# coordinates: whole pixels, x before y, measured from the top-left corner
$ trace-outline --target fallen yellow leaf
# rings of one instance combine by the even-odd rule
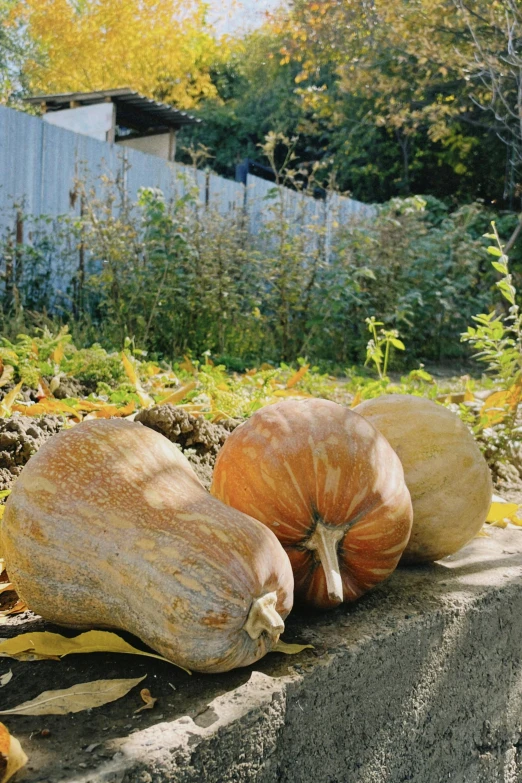
[[[61,341],[52,353],[52,358],[55,363],[59,365],[64,355],[64,345]]]
[[[0,403],[0,416],[9,416],[15,402],[16,398],[21,390],[23,384],[20,382],[9,392],[8,392]]]
[[[93,630],[82,633],[75,637],[68,638],[56,633],[48,632],[40,632],[26,633],[0,642],[0,657],[18,658],[20,654],[30,653],[31,655],[47,657],[52,656],[62,657],[72,654],[103,652],[119,653],[140,655],[154,658],[172,663],[160,655],[143,651],[133,647],[116,634],[108,631],[97,631]],[[179,666],[185,671],[190,674],[189,670]]]
[[[174,405],[182,401],[186,397],[188,393],[196,388],[196,382],[192,381],[180,389],[169,394],[165,397],[161,399],[161,404],[169,404],[169,403]]]
[[[86,419],[95,418],[125,417],[133,413],[137,407],[135,403],[132,399],[127,405],[120,407],[113,405],[105,404],[96,409],[92,409],[90,413],[85,417]]]
[[[187,372],[189,372],[195,375],[197,374],[197,371],[195,367],[188,356],[184,355],[184,360],[179,366]]]
[[[16,602],[9,608],[0,612],[0,618],[9,617],[9,616],[22,613],[28,610],[28,607],[24,600],[15,596]]]
[[[39,378],[39,388],[38,392],[39,392],[38,396],[41,400],[41,398],[53,398],[53,393],[49,385],[41,375]]]
[[[10,734],[7,728],[4,724],[0,723],[0,783],[7,783],[14,775],[19,770],[27,763],[28,759],[20,744],[20,742]]]
[[[307,398],[313,396],[307,393],[298,390],[290,389],[278,389],[273,392],[273,395],[277,397],[298,398],[305,397]]]
[[[493,501],[487,514],[486,521],[491,524],[505,519],[509,519],[515,515],[519,508],[519,504],[500,501]]]
[[[350,404],[350,408],[355,408],[362,400],[361,392],[357,391],[351,403]]]
[[[82,711],[107,704],[124,696],[134,687],[145,679],[146,675],[139,678],[100,680],[78,684],[67,689],[42,692],[39,696],[32,700],[21,704],[11,709],[0,711],[1,715],[45,715],[54,714],[63,715]]]
[[[464,397],[464,402],[473,402],[475,398],[473,393],[469,385],[467,382]]]
[[[151,396],[146,393],[142,387],[134,365],[130,358],[123,351],[121,355],[123,365],[128,378],[135,388],[139,399],[142,406],[147,408],[153,405],[154,401]]]
[[[52,398],[43,398],[40,402],[29,405],[24,405],[18,404],[12,406],[12,410],[23,413],[28,416],[37,416],[48,413],[65,414],[81,421],[81,414],[74,408],[59,400]]]
[[[286,388],[291,388],[297,384],[304,376],[308,371],[310,364],[302,365],[301,368],[287,381]]]

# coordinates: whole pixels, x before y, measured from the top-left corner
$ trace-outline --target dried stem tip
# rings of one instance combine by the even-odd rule
[[[337,551],[338,545],[345,534],[345,529],[337,527],[329,527],[319,522],[311,537],[304,545],[311,550],[316,550],[324,572],[327,586],[328,595],[331,600],[337,603],[343,602],[343,587]]]
[[[276,610],[277,600],[277,593],[275,592],[268,593],[253,601],[248,617],[243,628],[253,640],[257,639],[265,631],[271,639],[276,643],[281,633],[284,631],[284,623],[281,617]]]

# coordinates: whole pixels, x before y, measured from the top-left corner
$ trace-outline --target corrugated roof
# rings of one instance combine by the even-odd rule
[[[142,131],[150,129],[156,131],[160,128],[178,128],[185,125],[195,124],[202,121],[185,112],[176,109],[169,105],[152,100],[128,88],[115,89],[83,93],[70,93],[39,95],[26,99],[28,103],[39,105],[44,104],[48,112],[57,111],[66,108],[65,104],[75,103],[81,106],[92,105],[109,100],[116,105],[116,124]]]

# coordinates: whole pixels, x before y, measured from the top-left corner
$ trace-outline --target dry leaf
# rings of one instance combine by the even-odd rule
[[[350,404],[350,408],[355,408],[362,400],[362,396],[360,391],[357,391],[351,403]]]
[[[85,417],[86,419],[97,418],[125,417],[135,412],[136,408],[135,402],[132,399],[128,404],[122,407],[119,407],[115,405],[104,404],[95,410],[94,409]]]
[[[1,715],[46,715],[53,714],[64,715],[98,707],[118,699],[124,696],[148,675],[132,679],[123,679],[101,680],[85,683],[81,683],[66,689],[44,692],[34,699],[23,703],[11,709],[0,711]]]
[[[13,777],[13,775],[27,763],[28,759],[21,746],[19,741],[10,734],[7,728],[4,724],[0,723],[0,783],[5,783]]]
[[[161,399],[161,404],[175,404],[182,401],[186,397],[188,393],[196,388],[196,382],[194,381],[188,384],[180,389],[172,393],[167,395],[165,398]]]
[[[43,377],[39,375],[39,384],[36,397],[40,400],[47,398],[53,398],[53,393],[49,385]]]
[[[92,630],[81,634],[75,637],[68,638],[56,633],[48,632],[42,632],[26,633],[0,642],[0,657],[9,657],[19,659],[20,654],[30,654],[39,657],[61,657],[71,654],[102,652],[132,654],[155,658],[166,662],[173,663],[157,654],[145,652],[133,647],[113,632]],[[185,672],[190,673],[186,668],[180,666]]]
[[[279,397],[297,398],[306,397],[312,397],[312,395],[298,390],[288,389],[278,389],[273,392],[274,396]]]
[[[301,367],[288,381],[286,385],[288,389],[296,385],[304,376],[308,370],[310,365],[306,364]]]
[[[0,675],[0,687],[4,687],[5,685],[9,683],[12,678],[13,675],[11,670],[4,675]]]
[[[469,383],[466,384],[466,385],[463,402],[473,402],[475,399],[474,395],[469,385]]]
[[[495,524],[504,520],[508,520],[512,517],[515,516],[519,509],[519,505],[515,503],[510,503],[495,495],[487,515],[486,521],[491,524]]]
[[[157,701],[157,697],[152,697],[149,689],[145,688],[140,691],[140,696],[144,703],[143,705],[134,711],[135,714],[148,709],[152,709]]]
[[[61,341],[52,353],[51,355],[54,362],[59,365],[64,355],[64,345]]]
[[[154,405],[154,400],[144,391],[142,387],[134,365],[129,357],[123,351],[121,355],[123,365],[126,373],[131,383],[135,386],[136,392],[143,407],[149,407]]]
[[[287,643],[280,639],[272,649],[271,652],[275,652],[287,654],[292,655],[297,654],[308,648],[313,649],[313,645],[309,644],[305,644]]]
[[[522,383],[514,383],[508,390],[498,391],[488,396],[481,409],[480,414],[482,420],[489,426],[502,422],[505,418],[508,412],[516,409],[522,398]]]
[[[190,359],[187,355],[185,355],[184,360],[179,366],[186,371],[191,373],[195,375],[197,371]]]
[[[13,615],[22,613],[28,610],[27,604],[20,598],[15,595],[16,600],[12,606],[7,609],[0,611],[0,618],[4,618]]]
[[[18,395],[21,390],[23,384],[20,382],[9,392],[8,392],[0,403],[0,416],[7,416],[10,414],[16,399]]]
[[[11,365],[4,365],[3,368],[2,373],[0,377],[0,387],[7,385],[12,379],[14,375],[14,367]]]
[[[15,589],[12,583],[8,582],[2,582],[4,583],[0,583],[0,594],[7,591],[14,591]]]
[[[11,406],[13,410],[28,416],[37,416],[49,413],[63,414],[74,417],[81,421],[81,416],[75,408],[59,400],[52,398],[43,398],[40,402],[29,405],[18,404]]]

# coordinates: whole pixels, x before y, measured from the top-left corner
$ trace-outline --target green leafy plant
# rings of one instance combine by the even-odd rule
[[[509,267],[509,260],[499,236],[495,222],[491,222],[492,232],[484,236],[495,242],[486,249],[493,257],[492,266],[502,276],[495,284],[508,306],[472,317],[477,326],[470,326],[460,338],[475,349],[475,358],[487,364],[487,372],[497,388],[485,401],[478,412],[478,416],[472,423],[477,434],[487,431],[483,443],[486,456],[491,463],[509,458],[522,437],[517,425],[518,412],[522,398],[522,314],[516,300],[516,290]]]
[[[380,379],[383,380],[387,377],[387,373],[390,356],[391,347],[401,350],[405,350],[405,345],[399,338],[399,332],[395,329],[386,329],[382,328],[378,330],[377,327],[383,327],[384,323],[376,320],[374,316],[365,319],[369,331],[372,336],[367,345],[365,367],[371,362],[374,364]]]

